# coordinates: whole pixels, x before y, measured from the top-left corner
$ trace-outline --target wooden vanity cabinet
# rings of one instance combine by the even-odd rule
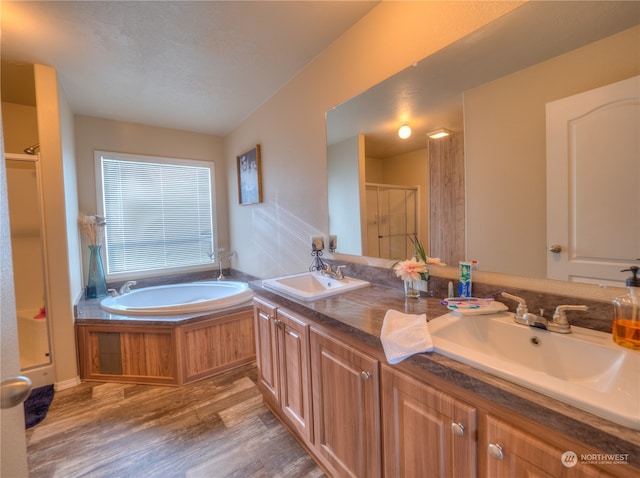
[[[254,297],[254,326],[256,345],[256,358],[258,373],[258,386],[261,391],[266,402],[273,407],[280,408],[280,389],[278,363],[276,325],[276,306],[272,304]]]
[[[595,465],[579,463],[581,454],[590,452],[580,448],[571,443],[567,443],[565,447],[561,447],[548,440],[552,438],[558,439],[557,434],[550,434],[539,437],[495,416],[487,413],[483,436],[481,442],[486,454],[480,461],[483,463],[481,477],[495,478],[529,477],[552,478],[586,478],[626,476],[626,472],[634,472],[625,465],[617,465],[617,470],[623,475],[614,475]],[[578,455],[574,460],[570,455],[566,460],[569,465],[573,462],[575,466],[567,466],[563,465],[563,453],[572,451]]]
[[[379,361],[332,337],[312,328],[310,334],[314,429],[314,450],[331,475],[337,477],[345,476],[375,478],[381,476],[381,458],[379,380]]]
[[[562,455],[567,451],[576,452],[579,461],[582,454],[593,454],[599,451],[580,442],[579,437],[567,436],[447,383],[425,371],[402,364],[394,366],[386,364],[383,353],[368,349],[338,332],[260,298],[255,298],[254,312],[259,384],[267,404],[294,433],[330,477],[403,478],[425,477],[478,478],[551,477],[556,478],[637,477],[638,468],[625,465],[576,464],[573,468],[562,465]]]
[[[287,422],[300,436],[304,440],[310,443],[312,439],[310,363],[309,358],[309,327],[303,318],[292,312],[275,306],[259,299],[254,299],[255,311],[254,316],[256,337],[259,387],[271,407],[279,411]]]
[[[477,421],[477,412],[475,408],[452,397],[383,363],[381,373],[384,476],[389,478],[414,477],[418,476],[448,478],[476,477]]]

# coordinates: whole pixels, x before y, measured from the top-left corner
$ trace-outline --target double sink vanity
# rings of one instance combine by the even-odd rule
[[[538,476],[637,476],[640,466],[640,353],[617,346],[609,334],[573,325],[571,334],[560,334],[514,323],[512,312],[459,318],[440,303],[440,296],[405,299],[402,289],[346,277],[338,280],[315,272],[252,283],[259,385],[267,404],[331,476],[447,476],[514,477],[532,473]],[[394,366],[387,363],[379,337],[385,313],[390,309],[427,316],[435,352],[415,355]]]

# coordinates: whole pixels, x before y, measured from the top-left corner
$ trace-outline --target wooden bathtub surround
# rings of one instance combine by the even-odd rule
[[[89,320],[76,324],[80,369],[80,375],[83,380],[165,385],[181,385],[208,377],[225,370],[250,362],[255,359],[255,346],[253,324],[253,312],[251,307],[242,307],[222,317],[204,317],[198,321],[190,320],[182,324],[177,321],[158,326],[158,322],[146,324],[142,321],[114,321],[110,323],[93,323]]]

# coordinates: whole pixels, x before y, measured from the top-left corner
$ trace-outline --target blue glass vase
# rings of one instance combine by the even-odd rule
[[[101,246],[99,245],[89,245],[90,252],[88,278],[86,290],[86,298],[97,298],[107,296],[107,286],[105,276],[104,269],[100,252]]]

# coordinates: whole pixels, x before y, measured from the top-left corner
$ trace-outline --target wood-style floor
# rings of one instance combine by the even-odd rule
[[[46,418],[27,433],[29,476],[35,478],[107,477],[112,478],[186,477],[190,478],[321,477],[326,476],[287,430],[264,405],[256,384],[255,363],[228,372],[216,377],[179,387],[87,382],[77,387],[56,393]]]

